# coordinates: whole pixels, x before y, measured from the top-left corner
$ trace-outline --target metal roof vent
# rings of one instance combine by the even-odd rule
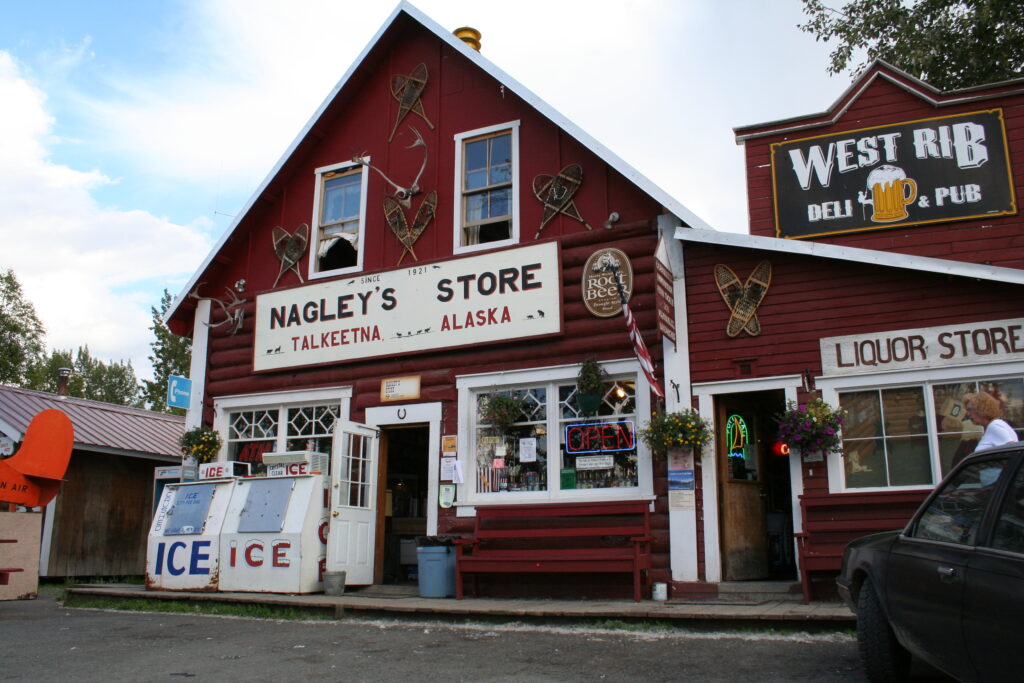
[[[477,30],[470,27],[461,27],[454,30],[453,34],[474,49],[479,52],[481,48],[481,33]]]

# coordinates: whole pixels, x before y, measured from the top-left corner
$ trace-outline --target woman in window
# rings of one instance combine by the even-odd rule
[[[984,432],[974,452],[976,452],[1017,441],[1017,435],[1011,426],[1001,418],[1002,408],[998,400],[988,393],[980,392],[966,395],[964,399],[965,410],[969,419],[974,423],[984,428]]]

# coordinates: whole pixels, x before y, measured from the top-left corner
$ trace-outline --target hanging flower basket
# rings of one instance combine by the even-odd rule
[[[842,446],[841,431],[846,413],[843,409],[835,409],[814,393],[806,404],[798,404],[792,401],[787,402],[787,409],[775,417],[779,425],[778,438],[789,446],[792,451],[798,451],[804,454],[806,459],[808,454],[825,454],[831,452],[841,452]]]
[[[492,392],[481,403],[479,417],[481,422],[488,425],[499,435],[506,434],[514,423],[524,420],[528,402],[525,397],[517,395]]]
[[[695,409],[686,409],[671,413],[655,413],[649,424],[639,432],[640,437],[656,456],[664,457],[671,448],[692,448],[695,454],[699,454],[701,447],[711,439],[711,432],[708,423]]]
[[[179,445],[184,456],[193,458],[197,463],[202,464],[215,461],[222,445],[222,441],[218,432],[204,427],[196,427],[183,433],[179,440]]]

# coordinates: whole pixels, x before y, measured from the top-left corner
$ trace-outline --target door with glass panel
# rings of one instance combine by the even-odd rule
[[[333,444],[331,498],[331,514],[327,548],[327,571],[346,571],[345,585],[368,585],[373,583],[376,533],[376,491],[378,471],[379,431],[364,425],[339,421]]]

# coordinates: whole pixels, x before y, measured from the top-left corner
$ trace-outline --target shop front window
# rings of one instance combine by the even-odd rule
[[[636,382],[629,380],[618,380],[605,384],[596,414],[586,414],[579,406],[577,390],[575,384],[559,386],[560,428],[560,483],[562,489],[582,489],[636,487],[638,483],[636,420]]]
[[[481,493],[537,491],[547,491],[547,392],[544,386],[478,394],[476,398],[476,424],[475,433],[476,463],[476,492]],[[517,418],[511,425],[499,425],[487,422],[487,408],[497,398],[514,398],[521,407]]]
[[[1016,429],[1019,440],[1024,434],[1024,382],[1020,379],[1001,379],[935,385],[933,389],[936,417],[940,459],[943,475],[962,459],[974,451],[984,431],[983,426],[972,423],[964,409],[963,398],[969,393],[986,392],[997,398],[1003,409],[1003,419]]]
[[[938,382],[895,388],[873,388],[854,391],[838,392],[839,404],[848,412],[843,431],[842,467],[845,489],[933,486],[959,461],[973,452],[983,433],[983,427],[969,421],[962,400],[969,393],[988,392],[999,400],[1005,420],[1017,431],[1019,438],[1024,436],[1024,380],[1018,377],[950,382]]]
[[[339,404],[299,406],[278,406],[249,410],[240,410],[229,413],[226,438],[228,459],[248,463],[252,474],[261,474],[267,470],[262,461],[263,454],[269,452],[310,450],[330,455],[332,451],[334,427],[339,415]]]
[[[483,500],[510,499],[570,499],[593,496],[611,498],[636,495],[645,480],[650,489],[650,459],[642,445],[638,450],[638,415],[650,410],[647,404],[639,405],[636,377],[611,374],[602,391],[597,406],[580,404],[573,369],[561,370],[560,375],[546,382],[498,387],[483,386],[485,379],[469,395],[473,407],[470,443],[473,455],[466,476],[472,492]],[[512,398],[518,402],[515,418],[503,426],[488,418],[496,412],[488,408],[496,396]]]

